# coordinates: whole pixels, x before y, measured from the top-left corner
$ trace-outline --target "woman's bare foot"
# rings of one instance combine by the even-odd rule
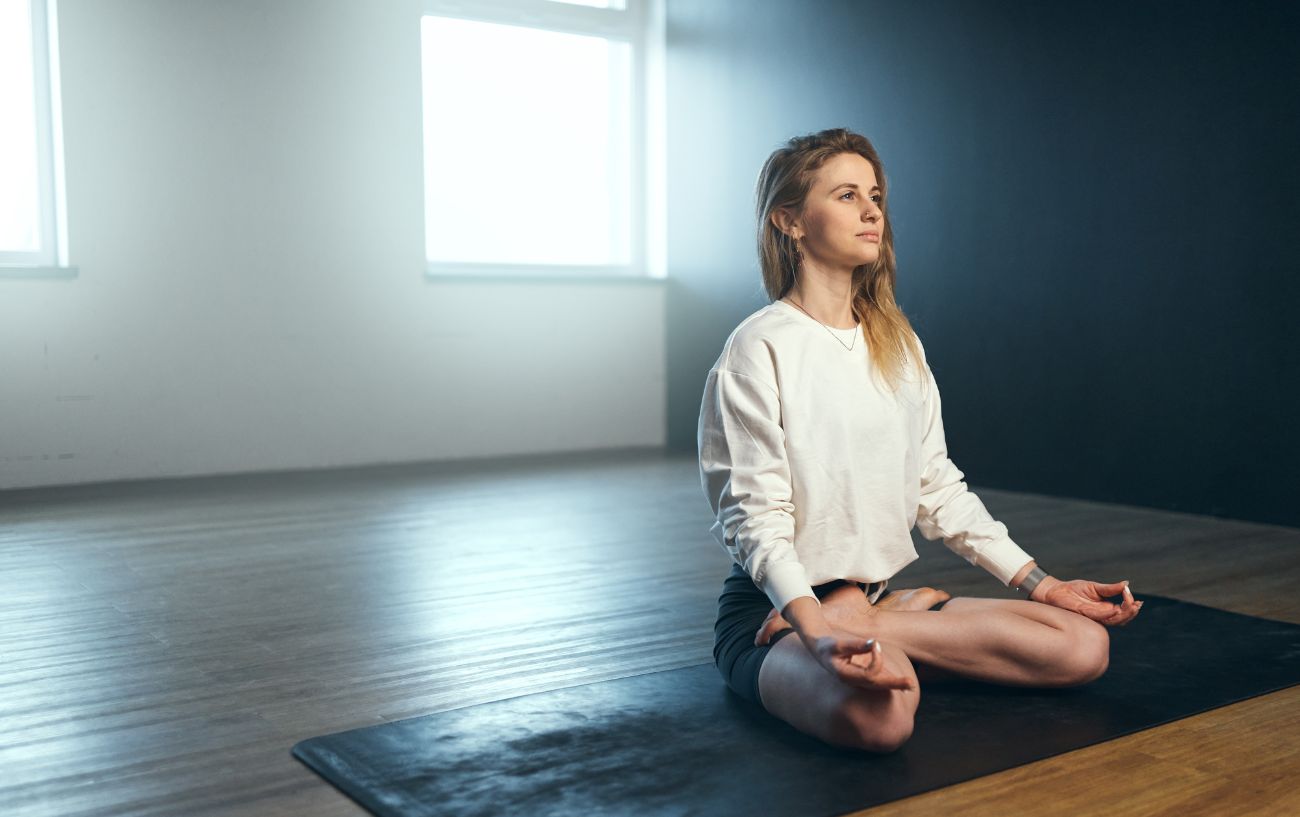
[[[913,589],[901,589],[889,592],[877,602],[876,607],[883,610],[929,610],[933,605],[951,598],[948,592],[930,587],[922,587]]]
[[[869,620],[878,610],[899,611],[927,610],[934,605],[951,597],[946,591],[928,587],[892,591],[873,606],[867,599],[861,588],[854,584],[847,584],[835,589],[821,598],[822,611],[828,623],[834,627],[852,632],[863,632],[862,627],[869,626]],[[791,626],[774,608],[757,631],[754,644],[762,647],[778,632]]]
[[[820,598],[823,616],[831,626],[840,629],[851,629],[845,625],[855,622],[859,624],[867,617],[874,615],[876,611],[868,601],[861,588],[855,584],[846,584],[833,590]],[[754,643],[758,646],[766,645],[772,636],[780,631],[791,627],[778,610],[772,609],[757,632]]]

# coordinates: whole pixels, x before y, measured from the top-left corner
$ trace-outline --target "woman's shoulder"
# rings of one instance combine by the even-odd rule
[[[732,333],[728,342],[735,346],[744,346],[787,347],[805,340],[807,327],[797,314],[792,312],[792,307],[782,301],[775,301],[753,312],[738,324]]]
[[[802,327],[775,301],[755,311],[741,321],[727,338],[715,368],[748,375],[770,379],[775,367],[775,362],[785,349],[800,335]]]

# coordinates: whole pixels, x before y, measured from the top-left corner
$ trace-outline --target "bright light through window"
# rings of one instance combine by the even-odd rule
[[[546,265],[625,265],[631,262],[630,51],[628,44],[604,38],[469,20],[424,16],[422,28],[427,259],[431,262]]]
[[[40,233],[36,115],[33,74],[32,34],[28,0],[0,0],[0,121],[4,125],[0,127],[0,251],[33,252],[40,250]]]
[[[554,2],[558,2],[576,5],[581,5],[602,8],[621,9],[625,8],[625,3],[621,0],[554,0]]]

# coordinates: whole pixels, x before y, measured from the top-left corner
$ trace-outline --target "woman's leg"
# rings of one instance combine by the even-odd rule
[[[1069,686],[1091,681],[1103,674],[1108,666],[1109,636],[1104,626],[1081,615],[1032,601],[960,597],[951,598],[940,611],[892,611],[873,608],[846,595],[838,596],[835,626],[855,635],[879,638],[883,645],[898,648],[915,664],[914,669],[922,680],[959,677],[1020,686]]]
[[[1109,637],[1104,627],[1082,616],[1032,601],[954,597],[940,611],[888,611],[862,607],[849,593],[822,600],[837,633],[880,638],[887,666],[918,681],[964,677],[1015,686],[1069,686],[1089,682],[1103,674],[1108,664]],[[824,668],[808,651],[797,634],[791,633],[774,643],[759,670],[758,686],[763,708],[796,728],[832,744],[881,752],[892,752],[910,737],[920,697],[919,685],[911,691],[850,688]]]
[[[886,664],[894,673],[911,677],[916,685],[910,690],[869,690],[849,686],[825,669],[809,652],[797,634],[790,633],[773,644],[760,668],[758,681],[761,703],[767,711],[801,731],[833,745],[876,752],[893,752],[910,737],[921,693],[911,662],[900,648],[881,643]]]

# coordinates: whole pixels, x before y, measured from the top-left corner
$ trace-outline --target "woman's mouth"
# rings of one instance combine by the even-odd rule
[[[879,233],[873,232],[865,232],[857,235],[858,238],[873,242],[879,242],[880,238]]]

